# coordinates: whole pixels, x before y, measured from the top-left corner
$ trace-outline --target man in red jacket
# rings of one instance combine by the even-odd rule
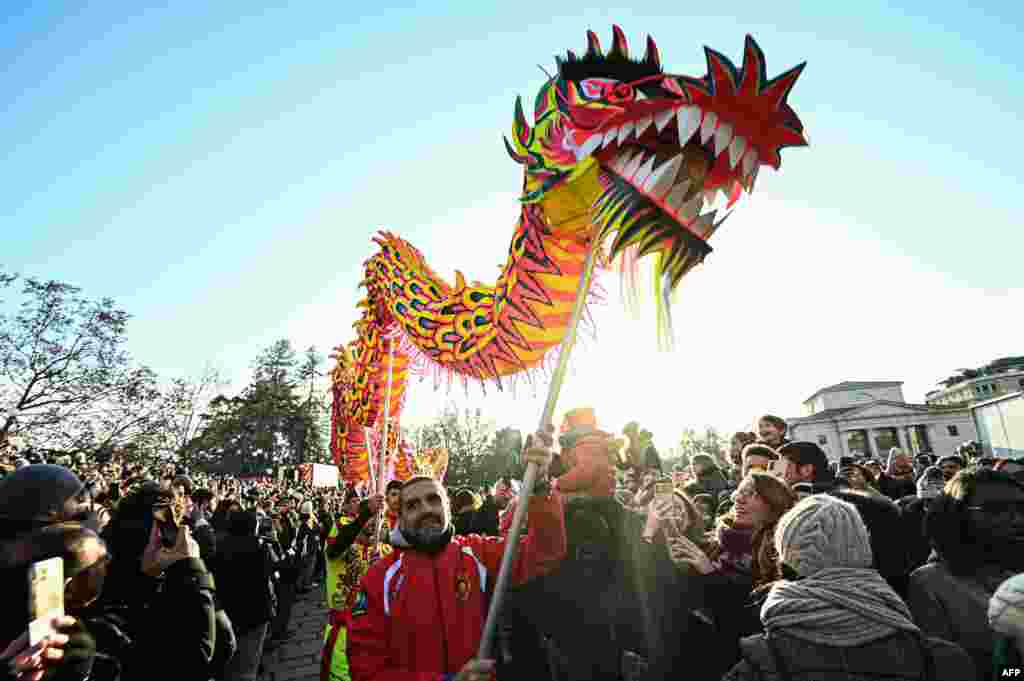
[[[494,661],[475,659],[488,607],[490,589],[496,579],[507,540],[476,535],[453,536],[450,505],[442,484],[428,477],[416,477],[406,482],[401,490],[399,524],[392,534],[393,553],[374,564],[363,579],[350,614],[348,656],[352,681],[485,681],[492,677]],[[562,504],[547,484],[547,468],[551,461],[550,438],[546,433],[533,441],[543,440],[546,446],[529,446],[524,458],[541,466],[539,481],[529,508],[529,534],[520,540],[511,577],[515,585],[552,571],[566,554],[566,541]]]

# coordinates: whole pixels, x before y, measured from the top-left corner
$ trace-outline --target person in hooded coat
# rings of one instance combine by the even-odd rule
[[[925,528],[934,551],[925,565],[916,569],[910,576],[907,600],[916,621],[925,633],[952,641],[962,646],[974,659],[979,678],[983,678],[991,672],[995,637],[988,621],[989,602],[998,587],[1007,579],[1024,570],[1024,486],[1006,474],[988,469],[967,468],[961,471],[947,484],[944,492],[931,503],[926,515]]]
[[[777,522],[774,538],[782,578],[771,586],[759,613],[765,633],[741,640],[741,659],[722,681],[819,681],[878,680],[979,681],[970,659],[958,645],[938,639],[924,637],[903,600],[872,567],[873,559],[868,531],[856,507],[828,495],[817,494],[803,499]]]

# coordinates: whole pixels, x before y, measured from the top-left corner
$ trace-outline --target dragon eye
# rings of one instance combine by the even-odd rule
[[[609,89],[606,95],[606,99],[612,103],[617,103],[631,101],[634,96],[634,88],[630,85],[626,83],[620,83]]]

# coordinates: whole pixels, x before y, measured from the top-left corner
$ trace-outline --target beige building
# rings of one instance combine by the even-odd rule
[[[926,403],[935,406],[950,406],[971,405],[1018,392],[1024,389],[1024,370],[1020,370],[981,376],[961,381],[949,386],[929,392],[926,396]]]
[[[847,381],[818,390],[803,402],[803,416],[787,419],[790,439],[814,441],[820,445],[831,461],[843,456],[869,455],[884,461],[892,447],[902,447],[913,453],[929,452],[940,455],[950,453],[964,441],[977,440],[977,432],[970,410],[966,407],[948,407],[909,403],[904,400],[901,381]]]

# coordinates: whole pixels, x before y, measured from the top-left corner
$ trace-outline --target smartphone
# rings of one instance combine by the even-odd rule
[[[37,562],[30,567],[28,576],[30,596],[29,620],[29,645],[33,646],[55,632],[52,626],[52,619],[64,614],[64,567],[62,558],[56,557]]]
[[[175,522],[169,508],[165,507],[154,509],[154,521],[157,525],[158,530],[162,546],[166,548],[172,548],[176,545],[178,537],[178,526]]]

